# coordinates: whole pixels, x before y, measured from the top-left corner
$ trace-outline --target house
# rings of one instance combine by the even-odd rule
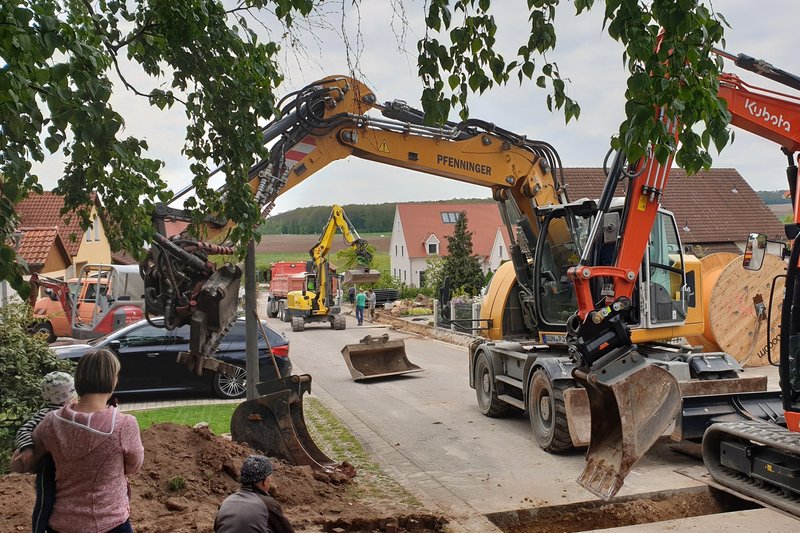
[[[716,252],[727,252],[742,253],[747,237],[750,233],[765,233],[770,240],[786,241],[783,225],[739,173],[733,168],[717,168],[688,177],[683,169],[673,168],[662,201],[663,207],[674,214],[681,240],[686,252],[701,256]],[[605,182],[605,176],[601,168],[565,168],[564,172],[568,195],[571,201],[587,198],[595,199],[599,197]],[[623,196],[627,182],[623,182],[616,191],[616,196]],[[779,253],[780,245],[770,248],[770,253]]]
[[[29,273],[35,273],[56,278],[63,278],[71,264],[69,255],[58,232],[58,228],[54,226],[49,228],[33,228],[19,227],[15,235],[19,240],[15,249],[17,256],[23,259],[27,264]]]
[[[502,222],[497,206],[493,201],[484,203],[400,203],[396,207],[389,253],[391,271],[393,276],[409,286],[418,287],[424,284],[424,273],[427,267],[426,260],[430,257],[443,257],[448,255],[447,238],[452,232],[461,213],[467,213],[468,230],[472,232],[473,253],[480,258],[483,273],[496,270],[501,262],[509,259],[508,251],[509,241],[506,229]]]
[[[722,251],[739,253],[743,251],[749,233],[765,233],[770,240],[785,241],[784,226],[737,171],[730,168],[713,169],[688,177],[683,169],[673,168],[662,202],[664,208],[673,213],[685,251],[700,256]],[[508,260],[508,238],[495,203],[452,204],[446,203],[428,203],[424,204],[397,204],[390,248],[390,261],[393,276],[412,286],[419,286],[424,277],[427,257],[435,255],[443,256],[447,254],[446,235],[450,235],[459,212],[466,211],[473,236],[474,253],[482,257],[484,271],[495,270],[502,260]],[[606,180],[603,170],[599,168],[564,168],[564,178],[570,200],[575,201],[584,198],[599,198]],[[615,196],[624,196],[626,180],[617,189]],[[780,253],[781,244],[772,244],[769,253]]]
[[[56,278],[64,278],[66,271],[71,265],[70,258],[58,232],[58,227],[51,227],[33,228],[21,227],[16,230],[11,244],[17,255],[27,264],[28,272]],[[0,307],[10,302],[19,300],[16,292],[7,281],[3,279],[0,283]]]
[[[51,192],[46,191],[39,195],[31,195],[16,206],[16,213],[20,220],[19,228],[57,228],[58,234],[70,260],[70,265],[65,269],[64,279],[76,277],[82,267],[87,264],[94,263],[110,264],[112,261],[110,245],[106,237],[102,221],[99,216],[99,201],[96,194],[92,196],[94,204],[90,216],[92,223],[91,227],[85,231],[81,230],[78,216],[60,215],[61,210],[64,206],[64,197]]]

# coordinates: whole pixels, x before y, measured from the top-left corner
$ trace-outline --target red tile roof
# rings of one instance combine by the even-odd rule
[[[40,268],[45,264],[52,250],[56,249],[61,251],[69,263],[69,258],[56,227],[24,228],[17,229],[22,234],[19,246],[15,252],[24,259],[32,270]]]
[[[463,204],[445,203],[398,203],[397,207],[403,230],[409,257],[427,257],[425,242],[432,233],[440,240],[439,256],[447,256],[447,236],[451,235],[455,227],[455,223],[443,223],[442,212],[467,212],[467,229],[472,232],[473,254],[485,257],[489,257],[496,235],[497,229],[501,228],[504,241],[507,247],[509,240],[496,203],[467,203]]]
[[[20,220],[20,226],[29,227],[58,227],[58,232],[65,247],[70,257],[76,255],[80,246],[85,231],[81,230],[78,217],[66,215],[62,217],[59,213],[64,206],[64,197],[46,190],[42,195],[32,195],[16,205],[16,213]],[[94,202],[97,196],[93,195]],[[71,239],[74,234],[75,240]]]
[[[684,170],[675,168],[672,172],[662,202],[666,209],[673,212],[684,244],[705,243],[719,243],[743,241],[750,232],[765,233],[770,238],[785,240],[784,226],[735,169],[725,168],[713,169],[688,177]],[[606,178],[600,168],[564,168],[570,201],[575,201],[584,198],[598,198]],[[624,188],[618,187],[617,196],[624,195]]]

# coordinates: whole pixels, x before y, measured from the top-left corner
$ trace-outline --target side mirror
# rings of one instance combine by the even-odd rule
[[[748,270],[755,271],[759,270],[763,264],[767,249],[767,235],[752,233],[748,236],[743,257],[743,267]]]
[[[119,350],[121,346],[121,342],[119,340],[116,340],[109,342],[108,346],[111,350],[115,351],[119,351]]]

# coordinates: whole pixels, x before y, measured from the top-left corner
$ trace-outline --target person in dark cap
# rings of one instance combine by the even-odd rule
[[[293,528],[283,514],[281,506],[275,499],[268,495],[273,468],[270,459],[261,455],[252,455],[245,460],[240,470],[240,490],[226,498],[219,508],[214,527],[215,533],[238,533],[242,532],[265,533],[295,533]]]

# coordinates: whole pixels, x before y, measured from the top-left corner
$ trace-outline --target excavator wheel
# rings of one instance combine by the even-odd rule
[[[340,314],[334,316],[331,322],[331,327],[335,330],[346,330],[346,317]]]
[[[283,301],[278,304],[279,308],[279,317],[282,322],[289,322],[291,321],[291,317],[288,313],[286,309],[285,304]]]
[[[499,400],[494,377],[488,357],[483,351],[477,357],[475,368],[475,384],[477,400],[479,408],[482,414],[489,417],[501,417],[507,415],[511,407],[510,405]]]
[[[49,322],[39,322],[33,326],[32,330],[34,334],[41,334],[45,335],[48,343],[51,343],[55,341],[57,337],[54,333],[52,326]]]
[[[274,302],[276,301],[271,299],[267,305],[267,316],[270,318],[275,318],[277,317],[279,312],[279,308],[278,303]]]
[[[295,316],[296,317],[291,317],[292,332],[300,332],[304,331],[305,322],[303,318]]]
[[[552,382],[544,370],[538,369],[534,373],[530,381],[527,399],[528,412],[533,433],[540,448],[551,453],[565,452],[574,448],[570,436],[566,413],[563,389]]]

